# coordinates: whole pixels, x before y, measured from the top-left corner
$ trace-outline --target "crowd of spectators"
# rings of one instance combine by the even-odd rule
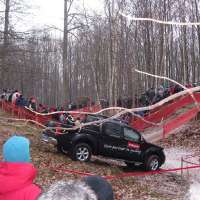
[[[4,89],[2,94],[1,95],[1,99],[11,103],[14,105],[21,107],[26,107],[34,111],[41,113],[46,113],[60,111],[65,111],[65,109],[64,108],[60,106],[56,107],[49,107],[40,103],[38,105],[38,103],[35,97],[26,98],[17,90],[8,90]],[[60,113],[58,114],[53,114],[52,116],[53,120],[55,120],[65,125],[70,127],[76,125],[78,125],[80,121],[80,118],[75,119],[68,113]],[[70,104],[68,111],[78,108],[74,105]]]
[[[142,107],[152,105],[171,95],[179,92],[183,90],[184,89],[180,86],[176,84],[167,85],[167,86],[163,84],[156,88],[152,87],[150,88],[140,95],[136,94],[134,98],[130,97],[119,97],[117,100],[116,104],[118,107],[122,107],[130,109],[131,108],[134,106],[135,107]],[[101,99],[100,101],[103,108],[105,108],[109,106],[109,101],[106,99]],[[185,85],[185,87],[189,88],[198,86],[199,84],[200,86],[200,82],[196,83],[190,84]]]
[[[173,86],[165,87],[162,85],[161,85],[157,88],[151,88],[146,91],[146,92],[142,94],[138,100],[138,104],[140,107],[144,106],[148,106],[154,104],[171,95],[179,92],[183,90],[183,88],[178,85]]]
[[[171,85],[164,86],[166,85],[161,85],[157,88],[151,88],[146,91],[136,100],[137,104],[138,107],[147,106],[154,104],[166,98],[171,95],[172,95],[181,91],[183,91],[183,87],[182,87],[179,85],[175,84],[171,84]],[[195,87],[200,85],[200,82],[196,83],[183,85],[187,88],[190,88]]]
[[[135,95],[135,98],[129,97],[119,97],[116,102],[118,107],[130,108],[135,107],[143,107],[152,105],[162,100],[171,95],[179,92],[183,90],[184,89],[180,86],[176,84],[170,84],[172,85],[164,86],[166,85],[161,85],[157,88],[153,88],[153,87],[149,89],[140,95]],[[25,98],[22,93],[17,90],[10,90],[4,89],[2,94],[1,95],[1,99],[3,99],[15,105],[23,107],[27,107],[32,110],[40,113],[44,113],[60,111],[70,111],[82,108],[88,105],[88,100],[86,97],[82,102],[76,103],[69,103],[65,108],[62,106],[53,107],[49,107],[46,105],[37,102],[36,98],[35,97]],[[61,123],[66,123],[69,125],[76,123],[72,119],[71,115],[67,114],[55,114],[54,113],[53,118]],[[100,103],[102,108],[110,107],[109,106],[109,101],[106,99],[100,99]],[[122,116],[122,119],[128,123],[131,121],[131,113],[129,113]],[[198,83],[184,85],[188,88],[193,87],[200,85],[199,81]],[[141,111],[136,113],[134,113],[143,116],[149,111]],[[90,105],[94,105],[95,103],[91,101],[90,100]]]
[[[144,107],[152,105],[172,95],[181,91],[183,91],[183,87],[180,86],[176,84],[170,84],[172,85],[164,86],[166,85],[161,85],[157,88],[154,88],[152,87],[140,95],[135,95],[135,98],[128,97],[118,98],[117,101],[117,106],[120,107],[128,108],[129,109],[133,107],[133,103],[134,105],[134,107]],[[127,123],[131,121],[132,116],[131,113],[128,113],[122,116],[122,118],[123,120],[127,122]],[[199,86],[200,84],[200,82],[196,83],[184,85],[188,88]],[[134,113],[142,116],[143,116],[149,112],[147,111],[141,111]],[[102,100],[104,106],[108,106],[109,104],[109,102],[104,99],[103,102]]]
[[[1,95],[1,99],[11,103],[17,106],[23,107],[27,106],[26,107],[30,108],[30,109],[35,111],[37,110],[36,105],[36,99],[34,97],[26,98],[24,97],[22,93],[21,93],[17,90],[11,90],[3,89],[3,93]]]
[[[88,104],[88,102],[84,101],[83,102],[75,103],[72,102],[65,106],[54,106],[50,107],[46,105],[42,104],[37,101],[35,97],[25,98],[22,93],[17,90],[3,89],[3,91],[0,96],[1,98],[13,104],[18,106],[27,107],[31,109],[40,113],[46,113],[51,112],[62,111],[66,110],[70,111],[82,108],[87,106]],[[90,105],[95,105],[95,103],[94,102],[90,102]]]

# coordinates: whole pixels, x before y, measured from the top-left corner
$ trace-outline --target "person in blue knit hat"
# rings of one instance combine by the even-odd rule
[[[20,136],[11,136],[13,137],[9,138],[3,146],[3,155],[4,161],[9,162],[29,162],[31,161],[30,156],[29,147],[30,143],[28,139],[24,137]]]
[[[24,137],[20,136],[13,136],[7,140],[3,146],[3,162],[0,162],[0,186],[4,186],[0,188],[0,200],[36,200],[41,193],[41,189],[36,185],[33,182],[36,176],[37,172],[32,163],[31,163],[29,147],[30,143],[28,139]]]

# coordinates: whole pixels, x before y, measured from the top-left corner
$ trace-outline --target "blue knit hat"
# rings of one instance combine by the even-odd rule
[[[28,139],[24,137],[20,136],[13,136],[7,140],[3,146],[3,157],[6,162],[30,162],[30,158],[29,145],[30,143]]]

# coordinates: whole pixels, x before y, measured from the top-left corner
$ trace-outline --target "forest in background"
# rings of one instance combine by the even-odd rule
[[[26,6],[21,0],[0,0],[0,82],[1,88],[18,88],[25,96],[34,96],[41,102],[50,105],[61,105],[76,101],[79,97],[90,97],[94,101],[101,99],[107,99],[111,105],[116,105],[118,97],[128,97],[134,99],[136,95],[141,95],[143,92],[152,87],[158,87],[163,81],[136,73],[135,69],[171,78],[183,84],[198,82],[200,81],[200,26],[181,26],[157,24],[149,21],[131,21],[120,14],[123,13],[136,17],[152,18],[167,21],[188,22],[186,21],[199,22],[200,14],[200,5],[198,0],[104,0],[104,13],[98,15],[87,11],[84,7],[80,9],[76,9],[74,5],[80,2],[77,0],[63,0],[63,7],[64,16],[63,27],[63,37],[56,36],[52,30],[60,31],[54,26],[42,29],[36,29],[25,32],[18,32],[13,22],[13,18],[26,13]]]

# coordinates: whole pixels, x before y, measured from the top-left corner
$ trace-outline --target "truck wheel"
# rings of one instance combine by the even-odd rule
[[[56,146],[58,154],[59,153],[65,154],[63,150],[63,147],[61,145],[57,144]]]
[[[150,155],[147,159],[145,165],[145,169],[148,171],[154,171],[158,170],[161,164],[160,162],[160,158],[156,155]]]
[[[80,143],[78,144],[73,148],[72,153],[72,159],[75,160],[83,162],[86,162],[90,160],[92,153],[91,147],[85,143]]]

